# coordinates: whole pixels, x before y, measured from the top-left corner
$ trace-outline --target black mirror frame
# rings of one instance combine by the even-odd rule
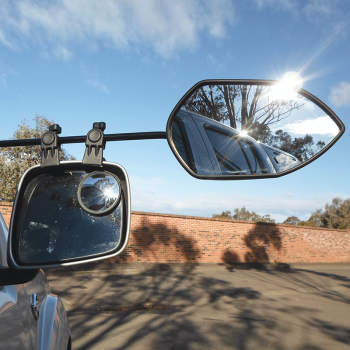
[[[82,170],[95,171],[96,167],[82,164],[82,161],[63,161],[56,167],[47,167],[43,168],[39,165],[29,168],[23,175],[19,181],[15,197],[8,236],[7,260],[9,267],[17,269],[32,269],[74,265],[82,263],[91,262],[113,257],[122,253],[128,243],[130,235],[131,213],[131,205],[130,186],[128,176],[126,170],[118,164],[104,161],[102,167],[98,167],[99,172],[105,170],[118,176],[123,194],[124,207],[122,220],[123,220],[121,236],[121,240],[119,244],[113,252],[102,253],[87,257],[75,258],[62,262],[58,262],[39,264],[23,264],[18,257],[19,231],[22,222],[26,205],[23,201],[25,191],[30,181],[36,177],[42,174],[57,172],[58,167],[62,170]]]
[[[339,139],[345,133],[345,126],[339,118],[327,105],[312,94],[303,89],[295,89],[296,92],[308,99],[320,108],[335,122],[339,129],[339,132],[335,138],[316,155],[305,162],[285,171],[279,173],[267,174],[234,175],[199,175],[193,172],[179,154],[173,142],[171,134],[171,127],[173,119],[174,119],[184,103],[197,89],[207,85],[222,85],[226,84],[237,85],[257,85],[272,86],[279,82],[275,80],[238,79],[210,79],[201,81],[194,85],[179,101],[169,116],[166,127],[166,135],[169,146],[176,158],[184,169],[192,176],[198,179],[211,180],[243,180],[256,179],[277,178],[291,173],[300,169],[314,161],[330,149]]]

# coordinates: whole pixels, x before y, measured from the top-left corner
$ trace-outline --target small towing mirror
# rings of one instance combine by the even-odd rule
[[[10,263],[16,267],[31,268],[38,267],[67,265],[110,257],[117,255],[125,248],[129,237],[130,221],[130,194],[128,178],[124,168],[114,163],[104,162],[99,169],[74,161],[61,162],[59,167],[44,167],[36,166],[29,169],[24,175],[19,184],[14,204],[9,233]]]
[[[117,164],[104,161],[103,156],[103,150],[105,146],[104,135],[105,123],[94,123],[93,129],[87,134],[85,155],[83,161],[59,161],[59,144],[58,135],[61,131],[60,125],[54,125],[41,137],[41,158],[42,164],[32,167],[25,172],[18,185],[14,203],[9,232],[9,245],[8,264],[13,267],[30,269],[55,266],[70,265],[112,257],[122,252],[126,246],[129,238],[131,209],[130,200],[130,189],[128,176],[124,168]]]

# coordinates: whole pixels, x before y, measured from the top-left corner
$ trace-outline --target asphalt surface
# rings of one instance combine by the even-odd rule
[[[52,292],[60,296],[69,315],[74,349],[140,349],[144,350],[173,349],[191,350],[202,349],[296,349],[306,350],[335,349],[350,349],[350,264],[305,265],[281,266],[227,266],[215,264],[205,265],[178,265],[124,264],[109,270],[105,269],[80,271],[70,269],[50,271],[48,277]]]

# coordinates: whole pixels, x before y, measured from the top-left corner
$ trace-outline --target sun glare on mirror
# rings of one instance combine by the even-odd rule
[[[116,198],[117,196],[115,192],[112,188],[107,188],[103,190],[103,192],[105,196],[105,197],[110,198]]]
[[[243,137],[247,136],[248,135],[247,131],[243,130],[241,131],[240,131],[239,135]]]
[[[274,100],[279,100],[283,101],[294,100],[296,99],[298,95],[296,91],[302,87],[303,80],[299,74],[295,72],[289,72],[284,75],[282,79],[277,84],[272,87],[270,95]]]

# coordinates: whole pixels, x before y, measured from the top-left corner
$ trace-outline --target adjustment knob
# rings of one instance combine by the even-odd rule
[[[49,126],[49,131],[55,132],[57,134],[61,134],[62,130],[62,128],[58,125],[60,124],[54,124]]]
[[[96,129],[100,129],[98,130],[104,131],[106,128],[106,123],[104,122],[94,122],[93,124],[93,128]]]

